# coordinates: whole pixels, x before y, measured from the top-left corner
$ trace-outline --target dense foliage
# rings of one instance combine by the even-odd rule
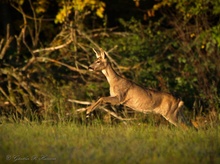
[[[163,0],[159,2],[149,3],[145,0],[129,0],[121,2],[115,1],[85,0],[59,1],[33,0],[21,1],[11,1],[2,3],[1,8],[3,14],[1,18],[3,33],[0,34],[0,107],[1,121],[12,119],[18,119],[27,120],[52,118],[54,120],[62,120],[75,118],[75,110],[82,106],[74,100],[89,101],[96,100],[98,96],[108,95],[108,85],[103,75],[89,73],[86,66],[94,60],[92,48],[98,49],[101,47],[109,53],[110,59],[116,70],[128,78],[143,86],[173,93],[184,100],[187,109],[194,117],[204,115],[213,121],[219,119],[220,97],[220,60],[219,56],[220,52],[220,0],[209,0],[205,1],[195,0]]]

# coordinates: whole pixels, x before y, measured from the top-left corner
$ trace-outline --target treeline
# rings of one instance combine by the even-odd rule
[[[220,97],[220,57],[219,53],[220,47],[220,0],[211,1],[187,0],[178,1],[170,0],[155,1],[151,4],[144,0],[110,1],[88,0],[57,1],[35,0],[21,1],[5,1],[1,6],[1,23],[2,31],[0,38],[0,121],[37,120],[73,120],[78,117],[74,111],[103,95],[108,95],[108,85],[101,73],[93,74],[87,71],[87,67],[95,58],[92,48],[98,49],[102,48],[107,51],[115,69],[124,76],[143,86],[170,92],[183,99],[191,117],[204,116],[210,120],[215,121],[219,120]],[[122,116],[128,116],[124,110],[118,109]],[[101,117],[106,112],[101,112]]]

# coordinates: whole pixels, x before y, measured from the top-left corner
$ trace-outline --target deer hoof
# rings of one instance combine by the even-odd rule
[[[91,114],[89,113],[87,114],[86,115],[86,119],[90,119],[89,118]]]

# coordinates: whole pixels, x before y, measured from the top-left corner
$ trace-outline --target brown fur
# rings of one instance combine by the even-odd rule
[[[171,123],[176,126],[181,126],[185,127],[187,124],[183,115],[181,109],[184,103],[179,99],[174,97],[168,93],[146,89],[122,77],[115,72],[111,66],[111,65],[107,60],[105,52],[101,50],[99,54],[94,50],[98,59],[94,63],[89,66],[89,70],[94,71],[102,71],[106,78],[110,86],[110,96],[100,98],[98,101],[87,108],[87,116],[101,104],[106,103],[110,103],[113,105],[117,105],[121,104],[126,106],[136,111],[147,113],[151,112],[159,114],[163,116],[167,120]]]

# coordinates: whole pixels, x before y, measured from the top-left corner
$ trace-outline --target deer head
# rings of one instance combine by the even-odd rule
[[[89,71],[100,71],[106,68],[107,64],[106,52],[101,49],[100,52],[101,53],[97,53],[95,50],[95,49],[92,50],[95,52],[97,59],[98,60],[93,61],[95,62],[88,66]]]

